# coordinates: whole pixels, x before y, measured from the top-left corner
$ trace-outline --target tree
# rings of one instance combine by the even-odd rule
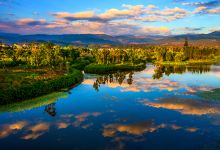
[[[188,38],[186,36],[185,39],[184,46],[186,47],[190,46],[188,44]]]
[[[173,52],[174,51],[170,50],[166,53],[166,61],[173,61]]]
[[[180,62],[184,60],[184,53],[182,52],[177,52],[174,58],[174,59],[176,62]]]

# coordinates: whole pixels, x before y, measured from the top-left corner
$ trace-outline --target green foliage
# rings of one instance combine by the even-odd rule
[[[2,88],[0,91],[0,96],[1,101],[0,102],[1,104],[5,103],[9,103],[13,101],[18,101],[35,97],[49,93],[55,91],[57,91],[62,88],[69,87],[75,84],[76,84],[82,80],[83,76],[81,72],[77,70],[71,70],[71,72],[72,73],[61,76],[59,76],[54,79],[43,81],[45,80],[34,81],[30,83],[26,84],[20,84],[16,86],[11,86],[6,89],[3,90]]]
[[[174,54],[172,50],[168,50],[170,51],[167,51],[166,56],[166,61],[173,61],[174,59]]]
[[[144,49],[136,48],[129,48],[125,49],[119,48],[108,48],[104,49],[103,48],[99,49],[96,49],[92,50],[92,54],[95,58],[97,64],[122,64],[126,63],[139,64],[137,63],[145,62],[149,59],[150,55],[150,50],[148,51]]]
[[[0,81],[2,80],[5,82],[0,82],[0,103],[6,103],[15,100],[20,100],[29,98],[59,90],[61,88],[70,86],[74,83],[78,83],[80,78],[82,80],[82,73],[73,69],[84,70],[89,73],[96,73],[100,74],[105,73],[121,71],[138,70],[145,68],[145,62],[155,62],[155,64],[189,64],[205,62],[209,63],[220,58],[220,52],[217,48],[197,47],[192,47],[188,46],[180,47],[156,46],[146,46],[138,47],[134,46],[128,47],[121,46],[120,48],[87,48],[71,46],[61,46],[50,43],[32,43],[30,44],[19,44],[7,45],[1,44],[0,55],[0,67],[5,71],[16,68],[18,69],[29,70],[45,69],[49,73],[45,76],[51,76],[51,79],[44,76],[40,76],[38,73],[21,77],[16,71],[15,76],[6,77],[10,75],[0,75]],[[170,72],[161,68],[156,73],[154,78],[160,78],[164,72]],[[49,71],[54,71],[55,75],[52,73]],[[36,78],[40,78],[39,80],[35,80]],[[67,73],[66,76],[62,74]]]
[[[83,70],[85,67],[85,66],[89,65],[89,64],[94,62],[95,60],[94,61],[93,57],[80,57],[78,58],[77,58],[75,62],[71,65],[71,67],[79,70]]]
[[[179,52],[175,55],[174,60],[174,61],[179,62],[183,61],[184,59],[184,53],[183,52]]]
[[[123,71],[137,70],[141,70],[145,68],[146,67],[145,64],[141,63],[142,64],[135,64],[137,65],[129,64],[107,64],[109,65],[103,64],[91,64],[85,67],[85,72],[88,73],[92,73],[103,74],[112,72]]]
[[[56,67],[61,67],[61,64],[66,64],[66,62],[71,62],[69,63],[74,64],[77,59],[84,55],[85,55],[85,49],[80,48],[76,48],[72,46],[68,46],[62,47],[58,45],[56,45],[52,43],[33,43],[29,44],[25,44],[21,45],[17,44],[14,44],[10,46],[6,46],[2,47],[0,53],[1,57],[0,62],[0,67],[2,68],[7,67],[24,66],[28,68],[31,68],[36,67],[34,68],[47,67],[53,69],[58,68]],[[89,51],[86,52],[89,54]]]
[[[21,45],[17,44],[14,44],[10,46],[5,45],[1,48],[0,55],[1,56],[0,63],[0,68],[19,66],[25,68],[36,68],[45,67],[53,69],[59,68],[66,68],[65,66],[66,62],[70,62],[73,67],[81,70],[87,65],[95,61],[98,64],[128,64],[126,63],[136,64],[156,61],[161,63],[168,61],[173,62],[171,61],[179,62],[195,60],[203,60],[214,59],[220,55],[219,50],[215,48],[186,46],[182,47],[155,46],[147,46],[140,48],[136,47],[124,48],[86,48],[70,46],[62,46],[56,45],[52,43],[33,43],[29,44],[25,44]]]

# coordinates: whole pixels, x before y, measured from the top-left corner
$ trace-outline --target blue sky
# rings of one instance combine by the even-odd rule
[[[156,35],[154,34],[163,35],[177,34],[192,33],[207,33],[220,30],[220,0],[160,0],[107,0],[103,1],[99,0],[85,0],[81,1],[73,0],[0,0],[0,32],[7,32],[25,34],[35,34],[39,33],[52,34],[63,34],[78,33],[82,34],[86,33],[118,35],[122,34],[143,35]]]

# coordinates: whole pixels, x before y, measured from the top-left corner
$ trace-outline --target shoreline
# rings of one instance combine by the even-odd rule
[[[170,61],[158,62],[154,62],[154,64],[163,65],[201,65],[199,64],[204,65],[211,65],[217,63],[220,59],[215,59],[211,60],[204,60],[190,61],[184,61],[178,62]]]
[[[120,71],[129,71],[142,70],[146,68],[146,64],[145,63],[141,63],[139,64],[91,64],[85,67],[84,71],[86,72],[84,73],[99,74],[103,74],[112,73]]]

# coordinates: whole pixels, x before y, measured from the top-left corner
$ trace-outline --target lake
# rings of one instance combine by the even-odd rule
[[[99,75],[85,74],[85,80],[79,85],[71,89],[66,93],[53,94],[47,101],[43,98],[39,100],[13,104],[5,106],[0,108],[0,140],[1,150],[18,149],[26,150],[33,149],[50,149],[93,150],[157,150],[220,150],[220,101],[200,98],[196,93],[199,91],[208,91],[216,88],[220,88],[220,65],[207,66],[155,66],[148,64],[145,70],[138,72],[124,72],[105,75]]]

